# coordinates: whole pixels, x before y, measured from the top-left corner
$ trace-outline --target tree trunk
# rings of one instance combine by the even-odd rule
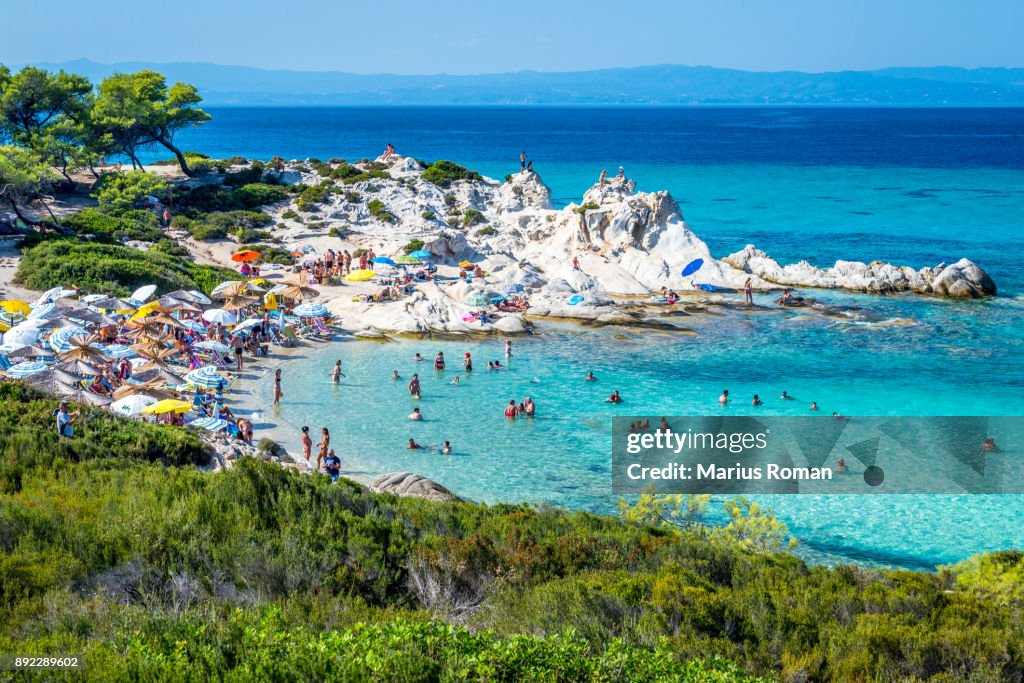
[[[187,161],[182,151],[165,138],[162,138],[157,141],[170,151],[175,154],[182,172],[187,176],[191,177],[195,177],[195,172],[190,169],[187,163]]]
[[[8,201],[17,219],[21,221],[26,225],[31,226],[35,226],[39,223],[30,219],[23,214],[21,212],[17,204],[13,198],[8,198]]]

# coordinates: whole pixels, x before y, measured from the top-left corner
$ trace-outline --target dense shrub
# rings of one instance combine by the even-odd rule
[[[475,209],[468,209],[464,212],[463,219],[463,227],[470,227],[483,222],[486,220],[482,212]]]
[[[407,256],[413,252],[423,249],[424,245],[423,240],[416,239],[409,242],[403,247],[403,251]]]
[[[386,205],[380,200],[374,199],[368,202],[367,207],[371,216],[382,222],[392,222],[394,218],[393,214],[386,209]]]
[[[142,252],[125,246],[84,242],[68,239],[46,240],[23,250],[21,261],[15,277],[17,282],[28,288],[42,291],[58,285],[68,286],[73,284],[86,291],[107,293],[125,296],[144,284],[156,284],[160,291],[197,288],[207,292],[220,282],[238,277],[234,270],[200,265],[155,251]]]
[[[253,184],[257,184],[261,183],[264,166],[261,162],[257,161],[245,169],[227,174],[224,179],[224,185],[231,187],[238,187]]]
[[[326,200],[330,194],[330,190],[328,186],[319,185],[306,187],[301,191],[297,200],[296,205],[299,211],[307,212],[312,210],[317,204]]]
[[[259,183],[251,183],[237,188],[230,193],[232,199],[238,202],[239,206],[249,209],[272,204],[283,201],[288,197],[287,191],[278,186]]]
[[[142,171],[131,171],[123,173],[108,173],[103,175],[93,195],[97,200],[101,209],[129,209],[141,205],[148,196],[156,196],[160,199],[167,190],[167,182],[155,174]]]
[[[157,218],[152,212],[145,210],[128,210],[120,212],[101,212],[95,209],[87,209],[62,218],[62,223],[80,235],[93,235],[100,241],[119,243],[126,240],[156,241],[164,237]]]
[[[425,180],[441,187],[446,187],[456,180],[481,180],[482,176],[475,171],[470,170],[453,162],[445,160],[439,160],[424,170],[422,176]]]

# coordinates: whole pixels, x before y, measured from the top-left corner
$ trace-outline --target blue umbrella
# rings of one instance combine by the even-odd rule
[[[25,361],[11,366],[6,372],[9,377],[16,378],[22,378],[47,370],[48,366],[42,362],[36,361]]]
[[[49,337],[48,342],[53,351],[57,353],[61,353],[70,350],[72,346],[70,339],[75,336],[86,336],[90,334],[84,327],[66,327],[58,330]]]
[[[682,276],[685,277],[689,276],[697,272],[704,264],[704,260],[700,258],[697,258],[684,267],[682,271]]]
[[[431,252],[424,250],[416,250],[407,255],[420,259],[427,259],[433,257],[433,255]]]
[[[126,345],[116,344],[111,344],[99,347],[104,353],[113,358],[131,358],[139,356],[135,351]]]
[[[193,386],[201,388],[216,388],[222,385],[226,385],[227,381],[223,376],[218,373],[218,367],[210,365],[199,368],[188,373],[185,377],[186,382]]]
[[[179,321],[183,327],[192,331],[204,334],[207,332],[207,328],[201,323],[194,320],[187,319]]]
[[[322,304],[306,303],[298,306],[293,309],[293,313],[297,316],[306,317],[330,317],[330,312]]]
[[[204,417],[192,421],[187,424],[211,431],[219,431],[225,429],[229,423],[223,419],[212,417]]]
[[[389,265],[394,266],[396,265],[395,261],[387,257],[377,257],[372,260],[373,263],[380,263]]]
[[[32,319],[44,316],[56,309],[56,304],[51,302],[47,302],[34,307],[31,310],[27,317],[28,319]]]
[[[512,283],[504,286],[504,292],[507,294],[514,294],[524,292],[525,288],[522,284],[516,283]]]

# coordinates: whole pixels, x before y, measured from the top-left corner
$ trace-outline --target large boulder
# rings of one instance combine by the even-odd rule
[[[370,489],[376,492],[390,494],[401,497],[419,498],[437,502],[456,502],[460,500],[456,495],[438,483],[411,472],[394,472],[379,476],[373,480]]]
[[[954,264],[948,266],[941,270],[931,283],[931,287],[934,293],[954,298],[976,298],[995,295],[997,291],[996,285],[989,275],[981,268],[968,259],[964,258]]]

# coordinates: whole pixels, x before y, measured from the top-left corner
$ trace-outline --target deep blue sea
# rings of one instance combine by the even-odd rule
[[[390,141],[400,153],[427,160],[447,158],[499,179],[518,168],[518,153],[525,150],[560,204],[577,201],[604,168],[614,175],[621,164],[642,190],[668,189],[679,202],[688,223],[720,257],[752,242],[784,263],[804,259],[825,267],[838,259],[891,261],[920,267],[967,256],[990,272],[1001,292],[986,302],[953,302],[903,296],[883,297],[815,292],[814,297],[864,309],[867,319],[848,323],[802,315],[733,319],[702,326],[696,338],[630,333],[625,341],[606,331],[558,331],[520,342],[511,371],[478,376],[456,388],[428,372],[422,408],[429,420],[411,427],[405,418],[412,405],[403,387],[386,380],[394,368],[405,376],[419,369],[410,361],[413,351],[459,358],[466,349],[484,360],[501,355],[499,342],[405,342],[385,346],[352,342],[286,366],[283,417],[292,423],[332,426],[346,466],[363,474],[412,468],[480,501],[531,500],[601,511],[614,510],[608,473],[610,414],[640,412],[707,415],[722,387],[741,398],[739,412],[753,393],[774,398],[784,388],[801,402],[768,402],[765,412],[799,415],[813,399],[827,412],[893,415],[1024,415],[1024,277],[1018,264],[1024,251],[1024,109],[742,108],[252,108],[210,110],[212,122],[180,138],[183,147],[216,156],[358,159],[377,156]],[[800,551],[807,559],[932,568],[982,551],[1024,546],[1024,497],[968,496],[788,496],[769,500],[802,542]],[[500,415],[507,398],[529,395],[543,407],[532,425],[507,425]],[[412,456],[402,448],[410,435],[430,443],[450,438],[458,457]],[[350,377],[339,389],[327,385],[326,371],[339,354]],[[599,400],[614,387],[624,392],[628,403],[611,410]],[[589,368],[602,377],[598,387],[582,386],[578,378]]]

